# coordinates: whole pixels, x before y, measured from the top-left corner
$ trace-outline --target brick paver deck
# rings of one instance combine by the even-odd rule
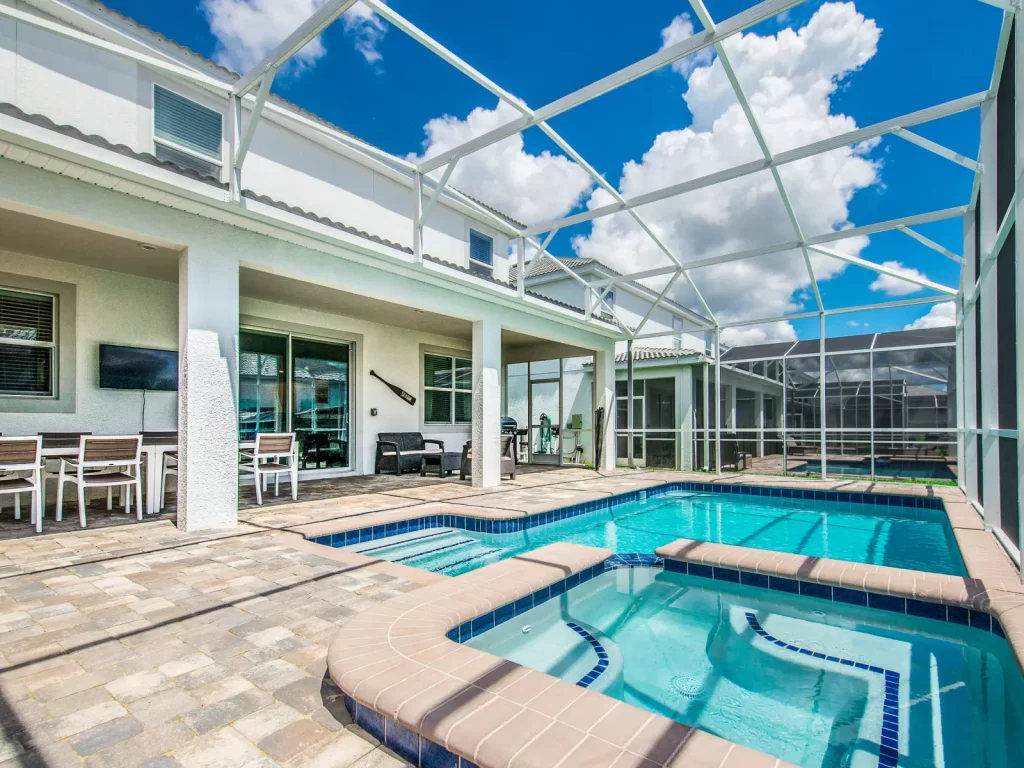
[[[349,517],[413,512],[412,508],[445,505],[509,517],[668,480],[695,478],[681,473],[619,472],[603,477],[589,470],[569,469],[553,473],[525,474],[488,494],[459,483],[393,484],[338,498],[318,498],[246,511],[235,530],[195,535],[180,533],[166,520],[0,540],[0,766],[106,766],[187,767],[354,766],[368,768],[402,765],[396,757],[350,721],[337,688],[326,675],[326,649],[349,617],[444,577],[308,544],[298,532],[353,524]],[[972,510],[962,511],[967,548],[982,547]],[[957,490],[913,486],[900,490],[957,498]],[[863,490],[869,483],[803,483],[793,485]],[[1006,565],[989,559],[983,566],[1007,574]]]

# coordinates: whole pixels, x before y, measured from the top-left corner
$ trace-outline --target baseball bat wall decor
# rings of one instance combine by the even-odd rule
[[[371,370],[369,374],[382,382],[393,392],[399,397],[410,405],[415,405],[416,401],[415,397],[403,389],[390,383]]]

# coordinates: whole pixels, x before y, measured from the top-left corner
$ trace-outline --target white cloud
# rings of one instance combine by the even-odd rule
[[[378,45],[386,33],[387,29],[382,19],[362,3],[358,3],[341,17],[346,31],[355,38],[355,48],[369,64],[376,64],[382,59],[382,55],[378,49]]]
[[[878,292],[883,292],[890,296],[903,296],[922,291],[922,286],[885,274],[880,274],[869,286],[870,290]],[[925,275],[915,269],[904,266],[900,261],[884,261],[883,266],[904,275],[918,279],[927,279]]]
[[[256,64],[282,40],[318,9],[326,0],[201,0],[201,5],[217,43],[214,58],[223,65],[243,74]],[[387,30],[383,22],[360,2],[344,14],[342,19],[346,32],[355,38],[355,47],[369,63],[377,63],[381,58],[377,45]],[[314,65],[327,51],[319,35],[291,58],[289,65],[292,72],[300,72]]]
[[[687,39],[694,34],[694,27],[690,15],[686,13],[682,13],[674,18],[668,27],[661,30],[662,49]],[[705,66],[711,63],[713,55],[713,48],[707,47],[696,53],[672,63],[671,68],[675,71],[685,76],[690,74],[697,66]]]
[[[955,302],[949,301],[936,304],[924,315],[904,326],[904,330],[918,330],[932,328],[951,326],[956,325],[956,309]]]
[[[564,215],[577,206],[592,186],[590,176],[579,166],[565,157],[544,151],[537,155],[526,152],[522,135],[516,134],[459,160],[451,178],[451,184],[462,191],[518,219],[529,222]],[[408,159],[417,162],[438,154],[520,117],[515,109],[500,102],[495,109],[475,108],[464,120],[450,115],[432,119],[424,127],[427,137],[423,155],[410,155]]]
[[[744,34],[726,40],[726,50],[772,150],[777,152],[857,128],[852,117],[832,113],[830,97],[841,80],[872,58],[881,30],[850,3],[827,3],[798,31],[783,28],[775,35]],[[641,160],[625,163],[619,191],[629,197],[760,158],[760,151],[718,59],[710,63],[697,62],[690,72],[684,98],[694,118],[691,126],[659,134]],[[762,173],[642,207],[640,213],[669,246],[685,260],[709,257],[795,238],[771,175]],[[810,282],[801,252],[795,251],[704,268],[692,274],[719,320],[777,315],[798,309]],[[855,192],[878,183],[879,165],[865,156],[869,147],[844,148],[780,168],[804,232],[809,236],[848,226],[848,205]],[[579,256],[594,257],[618,270],[629,272],[667,264],[666,258],[625,213],[595,220],[591,232],[573,241]],[[752,343],[758,333],[766,340],[793,338],[793,328],[786,323],[731,331],[723,336],[729,343]],[[818,280],[826,280],[844,270],[842,262],[813,254],[812,261]],[[686,21],[677,17],[662,34],[666,44],[682,33]],[[857,254],[868,244],[865,237],[843,241],[844,251]],[[587,202],[591,209],[611,202],[611,196],[596,189]],[[676,295],[691,306],[700,306],[682,290]]]

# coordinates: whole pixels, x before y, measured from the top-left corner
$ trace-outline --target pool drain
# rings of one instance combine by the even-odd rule
[[[669,682],[669,687],[675,694],[689,698],[694,698],[698,697],[704,692],[705,684],[702,678],[696,676],[674,675]]]

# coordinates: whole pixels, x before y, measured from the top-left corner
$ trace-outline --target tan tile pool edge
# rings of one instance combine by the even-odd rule
[[[782,768],[782,761],[600,694],[449,640],[445,633],[457,626],[601,562],[613,554],[609,550],[561,542],[411,591],[353,617],[339,632],[328,650],[328,674],[349,698],[481,768],[597,768],[637,766],[717,766],[721,768]]]
[[[768,576],[772,576],[878,594],[966,608],[986,613],[998,619],[1018,663],[1024,674],[1024,594],[1019,583],[1007,583],[1002,580],[936,574],[890,567],[811,557],[758,549],[686,539],[680,539],[656,550],[657,555],[664,558]],[[992,547],[1002,550],[992,535],[986,533]]]

